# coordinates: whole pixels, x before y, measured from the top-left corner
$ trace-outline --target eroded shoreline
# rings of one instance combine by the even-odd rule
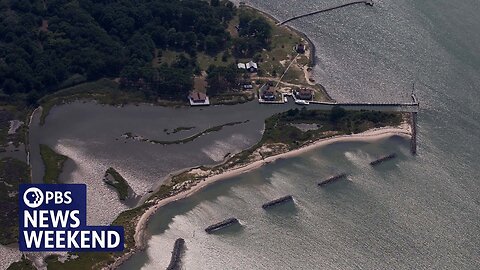
[[[147,226],[150,219],[155,214],[163,207],[173,202],[181,200],[190,197],[204,188],[219,181],[228,179],[248,172],[259,168],[266,164],[273,162],[279,159],[292,158],[313,150],[319,148],[332,144],[342,142],[371,142],[376,141],[394,136],[400,136],[407,138],[411,138],[411,128],[407,123],[403,123],[397,127],[387,127],[371,129],[361,133],[349,135],[340,135],[322,139],[316,141],[297,149],[272,156],[266,158],[261,160],[255,161],[243,166],[231,169],[216,175],[210,176],[196,183],[188,189],[166,198],[154,200],[153,205],[148,208],[143,213],[136,222],[134,238],[135,242],[135,246],[131,251],[116,259],[114,263],[107,268],[109,269],[115,269],[128,260],[132,256],[139,251],[144,250],[147,246]]]

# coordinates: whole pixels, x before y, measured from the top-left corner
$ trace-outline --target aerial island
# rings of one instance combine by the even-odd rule
[[[84,253],[70,254],[68,260],[60,260],[56,254],[44,258],[48,269],[99,269],[104,267],[115,268],[145,246],[145,231],[148,220],[161,206],[190,195],[211,183],[251,170],[280,158],[289,157],[330,142],[362,138],[366,140],[392,134],[410,137],[412,133],[412,115],[400,112],[368,111],[354,111],[335,106],[328,110],[307,110],[305,105],[319,103],[336,105],[325,88],[310,76],[314,64],[315,48],[305,35],[285,25],[278,25],[275,19],[245,4],[237,6],[226,0],[198,1],[194,0],[150,1],[146,0],[138,1],[128,0],[115,2],[86,0],[72,1],[5,1],[0,4],[1,21],[0,66],[1,109],[0,114],[0,143],[4,152],[14,152],[23,147],[28,157],[29,147],[39,147],[45,167],[44,183],[57,183],[64,164],[68,157],[57,153],[47,145],[33,146],[28,143],[28,127],[32,114],[40,113],[41,125],[47,119],[50,109],[57,105],[78,100],[94,100],[102,104],[115,105],[146,103],[162,106],[191,106],[228,105],[256,101],[265,105],[286,103],[289,96],[302,106],[272,116],[265,121],[265,128],[261,140],[250,148],[229,156],[215,166],[200,166],[172,175],[158,189],[151,192],[141,205],[121,213],[111,224],[125,226],[126,251],[120,253]],[[9,246],[17,241],[17,189],[19,184],[31,182],[29,163],[5,156],[0,162],[0,174],[7,185],[0,198],[6,210],[0,218],[0,244]],[[131,194],[131,189],[120,173],[112,167],[105,172],[105,183],[118,192],[119,200],[126,200]],[[126,139],[133,139],[155,144],[187,143],[201,136],[242,122],[234,122],[210,128],[190,137],[173,141],[161,141],[129,133],[121,135]],[[26,256],[20,261],[11,265],[11,269],[35,269]],[[194,128],[180,127],[172,133]]]

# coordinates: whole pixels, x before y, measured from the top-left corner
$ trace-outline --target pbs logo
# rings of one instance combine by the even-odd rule
[[[23,197],[23,201],[26,206],[30,208],[37,208],[43,204],[46,205],[56,205],[65,204],[67,205],[72,203],[72,191],[52,191],[50,190],[42,191],[42,189],[35,187],[30,187],[24,192]]]
[[[43,192],[38,188],[34,187],[31,187],[26,190],[23,196],[23,200],[25,204],[26,205],[31,208],[36,208],[43,204],[44,198]]]

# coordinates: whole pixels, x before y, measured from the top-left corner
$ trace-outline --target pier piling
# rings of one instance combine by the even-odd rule
[[[417,112],[412,112],[410,113],[411,135],[410,147],[411,153],[412,155],[416,155],[417,151]]]

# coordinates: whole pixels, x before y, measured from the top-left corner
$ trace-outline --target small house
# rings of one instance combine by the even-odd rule
[[[297,44],[295,49],[297,53],[302,54],[304,54],[306,50],[306,49],[305,45],[302,43],[298,43],[300,44]]]
[[[237,66],[239,69],[246,69],[246,65],[243,63],[238,63]]]
[[[247,70],[253,73],[256,72],[257,72],[258,68],[258,67],[257,63],[256,63],[252,61],[249,62],[245,64]]]
[[[262,95],[262,99],[268,101],[274,101],[275,99],[275,91],[271,89],[266,89],[268,90],[263,91]]]
[[[313,96],[313,90],[306,88],[301,88],[295,92],[295,96],[297,99],[306,100],[312,100]]]
[[[209,105],[209,99],[207,95],[203,93],[197,91],[193,91],[189,96],[190,105],[194,106],[199,105]]]

